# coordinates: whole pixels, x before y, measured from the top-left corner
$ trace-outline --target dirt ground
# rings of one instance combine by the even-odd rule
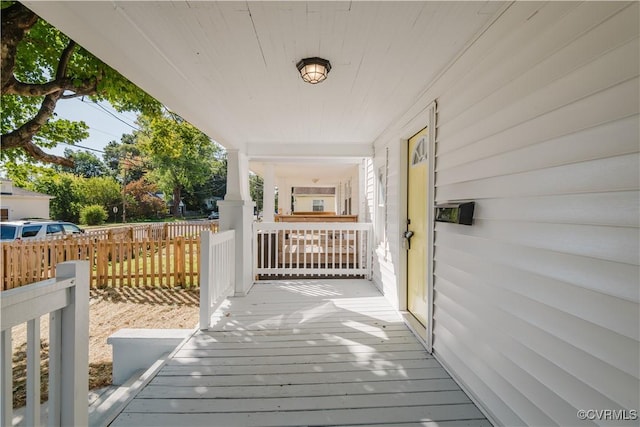
[[[165,288],[126,288],[93,289],[90,294],[90,331],[89,354],[89,388],[94,389],[110,385],[112,376],[112,361],[111,346],[107,344],[107,338],[121,328],[152,328],[173,329],[180,328],[193,329],[198,323],[199,289]],[[21,326],[13,328],[14,400],[14,407],[20,407],[25,405],[26,357],[26,327]],[[47,401],[48,355],[48,315],[41,318],[41,365],[42,401]]]

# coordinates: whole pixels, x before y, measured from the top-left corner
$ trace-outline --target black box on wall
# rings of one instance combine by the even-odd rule
[[[435,220],[439,222],[443,222],[467,225],[472,225],[475,202],[463,202],[461,203],[450,203],[436,206]]]

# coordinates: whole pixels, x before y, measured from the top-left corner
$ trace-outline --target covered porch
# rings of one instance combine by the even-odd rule
[[[212,330],[194,334],[152,375],[148,375],[112,425],[188,425],[385,424],[480,425],[488,423],[397,317],[406,309],[423,317],[425,345],[495,425],[637,425],[640,362],[638,220],[639,2],[27,2],[31,9],[227,148],[227,193],[220,205],[220,239],[232,246],[221,291],[205,298],[226,302],[204,318]],[[272,163],[264,177],[270,193],[295,186],[278,176],[276,163],[302,163],[322,185],[318,162],[335,162],[358,159],[358,212],[360,222],[372,222],[372,281],[263,283],[255,285],[254,204],[248,188],[250,162]],[[320,85],[309,85],[299,77],[297,61],[318,55],[332,62],[331,75]],[[436,207],[473,201],[477,206],[471,226],[435,220]],[[323,244],[283,242],[315,260],[316,253],[333,254],[323,265],[334,265],[333,249],[349,246],[325,235],[313,238]],[[408,202],[418,195],[423,211],[410,214]],[[274,197],[267,197],[264,210],[270,216],[275,213]],[[73,411],[60,404],[62,414],[81,415],[77,401]],[[335,174],[340,189],[346,181]],[[410,179],[408,169],[420,172]]]
[[[195,332],[171,353],[163,364],[154,368],[118,413],[112,414],[112,426],[258,426],[319,425],[387,425],[408,424],[432,426],[464,425],[489,426],[489,422],[436,360],[428,354],[397,313],[369,280],[289,280],[257,283],[245,297],[228,297],[214,313],[209,329]]]

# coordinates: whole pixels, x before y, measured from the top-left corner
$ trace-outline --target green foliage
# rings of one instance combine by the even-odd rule
[[[113,141],[109,142],[105,148],[103,158],[109,173],[117,178],[126,184],[139,180],[144,177],[149,167],[148,160],[141,151],[137,143],[138,141],[134,134],[123,134],[120,143]]]
[[[61,168],[63,171],[70,172],[77,176],[88,178],[102,176],[108,174],[108,169],[104,163],[95,155],[87,151],[79,151],[75,152],[67,148],[64,152],[66,157],[72,157],[74,160],[74,168]]]
[[[35,188],[35,182],[40,174],[51,173],[51,168],[35,165],[37,164],[25,163],[7,162],[2,165],[6,172],[7,178],[11,180],[15,186],[32,191],[37,191]]]
[[[195,187],[204,183],[212,174],[214,164],[218,158],[221,150],[204,134],[187,122],[176,116],[144,116],[138,121],[142,129],[137,135],[141,150],[148,156],[153,168],[150,176],[157,181],[160,187],[165,193],[173,195],[173,200],[181,200],[182,191],[192,191]],[[174,214],[178,213],[174,209]]]
[[[89,205],[83,207],[80,211],[80,223],[88,225],[99,225],[105,222],[108,217],[108,213],[102,206],[98,205]]]
[[[100,205],[108,211],[121,203],[122,194],[121,185],[112,177],[106,175],[101,177],[81,178],[77,177],[74,181],[73,190],[79,203],[83,206],[90,205]]]
[[[118,112],[131,111],[142,111],[151,115],[160,114],[161,104],[117,72],[80,46],[76,46],[71,57],[65,76],[71,79],[76,89],[82,88],[79,92],[92,101],[108,101]],[[63,51],[69,43],[69,38],[44,20],[39,19],[18,44],[14,72],[15,77],[21,82],[33,84],[42,84],[53,80]],[[33,118],[39,109],[44,96],[32,96],[25,92],[21,95],[3,94],[1,101],[0,127],[3,135],[15,130]],[[73,144],[88,138],[90,128],[83,122],[56,118],[55,113],[31,140],[40,147],[53,147],[62,142]],[[2,149],[2,160],[7,161],[33,161],[21,148]],[[2,8],[10,6],[11,2],[2,2]],[[57,102],[78,102],[62,98]],[[73,89],[65,93],[74,93]]]
[[[50,213],[52,218],[74,222],[78,222],[80,210],[83,206],[97,204],[108,210],[121,202],[121,186],[114,178],[109,176],[86,178],[76,176],[68,172],[61,172],[51,167],[45,167],[28,164],[22,164],[6,163],[7,177],[18,187],[54,196],[50,203]]]
[[[148,182],[143,178],[126,185],[125,192],[128,197],[126,209],[127,209],[127,217],[131,219],[141,219],[162,217],[167,211],[165,201],[154,195],[158,190],[157,185]]]
[[[263,179],[258,175],[251,173],[249,179],[250,195],[252,199],[256,204],[256,209],[261,212],[263,208]]]
[[[50,218],[73,222],[78,222],[81,205],[80,201],[74,189],[74,183],[77,178],[68,173],[57,173],[50,168],[48,171],[44,171],[39,175],[34,183],[34,191],[36,191],[50,195],[54,197],[50,202]]]

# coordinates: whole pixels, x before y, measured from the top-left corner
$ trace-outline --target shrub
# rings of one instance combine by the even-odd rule
[[[102,206],[98,205],[89,205],[84,207],[80,211],[80,220],[81,224],[92,225],[97,225],[101,224],[108,218],[108,214]]]

